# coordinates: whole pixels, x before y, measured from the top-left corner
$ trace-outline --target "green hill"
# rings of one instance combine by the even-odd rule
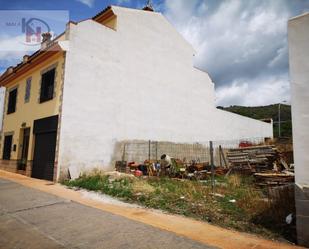
[[[216,108],[228,111],[245,116],[259,120],[262,119],[272,118],[274,122],[274,136],[278,138],[278,104],[274,104],[274,105],[263,106],[251,107],[239,106],[235,106],[225,107],[219,106]],[[281,137],[291,137],[292,135],[291,109],[291,106],[289,105],[280,104],[281,122]]]

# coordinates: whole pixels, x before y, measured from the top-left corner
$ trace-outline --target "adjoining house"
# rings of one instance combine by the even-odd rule
[[[309,144],[309,64],[309,13],[304,14],[290,19],[288,23],[289,58],[290,66],[290,80],[291,86],[292,108],[293,134],[294,161],[295,165],[295,182],[296,189],[295,193],[296,205],[296,218],[298,243],[309,248],[309,158],[308,154]]]
[[[69,22],[64,33],[52,41],[46,35],[39,51],[30,56],[24,56],[24,60],[15,67],[11,67],[0,77],[0,85],[6,87],[5,110],[1,146],[2,155],[1,168],[26,174],[33,177],[47,179],[55,181],[67,176],[69,166],[79,171],[96,167],[107,170],[113,168],[111,161],[116,141],[131,140],[145,140],[149,139],[183,143],[189,143],[200,141],[273,137],[272,124],[259,121],[216,109],[214,85],[207,73],[193,67],[194,50],[165,18],[162,14],[154,12],[150,9],[140,10],[111,6],[89,19],[77,23]]]

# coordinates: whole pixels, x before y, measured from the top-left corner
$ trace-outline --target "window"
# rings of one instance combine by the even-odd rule
[[[13,136],[11,135],[9,135],[4,137],[3,158],[5,160],[10,160],[11,154],[12,140]]]
[[[53,69],[49,71],[43,74],[42,73],[41,86],[40,99],[40,103],[50,100],[53,98],[54,87],[55,69]]]
[[[17,93],[17,88],[13,90],[12,89],[9,93],[9,97],[8,104],[7,114],[14,113],[16,110]]]
[[[25,96],[25,103],[29,102],[30,98],[31,84],[31,78],[28,78],[26,81]]]

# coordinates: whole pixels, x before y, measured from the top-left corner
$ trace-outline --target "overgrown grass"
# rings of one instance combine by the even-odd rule
[[[269,202],[265,201],[265,195],[262,190],[254,187],[253,181],[252,177],[241,177],[237,175],[232,175],[227,178],[223,177],[216,177],[215,195],[212,191],[210,180],[201,182],[175,179],[165,178],[125,178],[116,179],[98,172],[94,174],[81,176],[78,180],[64,182],[64,184],[70,187],[76,187],[101,192],[121,199],[131,203],[136,203],[149,208],[160,209],[174,214],[178,214],[209,222],[221,226],[235,229],[240,231],[256,233],[268,238],[282,238],[282,231],[272,224],[274,222],[267,211],[271,209]],[[262,220],[265,213],[268,221]],[[271,224],[273,226],[268,226],[264,224]]]
[[[96,175],[92,175],[88,176],[85,175],[74,181],[65,181],[64,184],[68,186],[81,188],[94,191],[99,191],[106,194],[123,199],[128,200],[133,196],[132,186],[132,182],[127,178],[123,178],[118,180],[112,181],[109,180],[109,176],[105,175],[97,174]]]

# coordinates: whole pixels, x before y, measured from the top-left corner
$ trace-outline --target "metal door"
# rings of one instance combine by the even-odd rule
[[[54,116],[43,119],[34,121],[34,125],[35,143],[33,160],[32,173],[32,177],[36,178],[49,180],[53,181],[54,171],[54,167],[56,146],[57,130],[58,116]]]

